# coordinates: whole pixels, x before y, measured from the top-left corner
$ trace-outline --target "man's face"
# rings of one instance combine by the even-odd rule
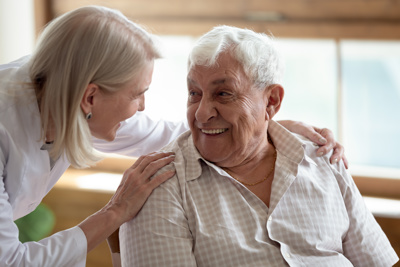
[[[227,53],[222,53],[214,67],[193,66],[188,75],[188,91],[187,116],[195,146],[203,157],[221,167],[230,167],[240,165],[253,158],[262,148],[266,142],[266,131],[268,125],[266,111],[267,100],[264,90],[257,90],[245,73],[241,65]]]

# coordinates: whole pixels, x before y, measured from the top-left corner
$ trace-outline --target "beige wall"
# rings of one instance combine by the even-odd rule
[[[133,20],[145,25],[156,34],[177,34],[200,35],[206,32],[216,25],[221,24],[227,24],[240,27],[247,27],[257,31],[271,31],[276,36],[280,37],[333,38],[393,39],[400,39],[400,0],[262,0],[151,0],[115,0],[111,1],[99,0],[51,0],[51,7],[49,11],[53,17],[75,8],[90,4],[103,5],[118,9]]]
[[[33,0],[20,0],[16,1],[8,0],[0,0],[0,64],[9,62],[27,54],[31,53],[34,45],[35,36],[34,29],[34,4]]]

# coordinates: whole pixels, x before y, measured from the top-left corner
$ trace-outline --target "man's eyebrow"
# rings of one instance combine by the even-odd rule
[[[220,84],[224,84],[226,82],[226,78],[222,78],[224,79],[219,79],[212,82],[213,85]]]
[[[193,80],[189,78],[187,78],[187,81],[190,83],[198,85],[197,84],[194,80]]]
[[[226,78],[225,78],[221,78],[223,79],[218,79],[214,81],[212,81],[213,86],[214,85],[219,84],[223,84],[228,81],[227,80]],[[198,83],[193,80],[189,78],[187,78],[187,81],[190,83],[197,85],[197,84]]]

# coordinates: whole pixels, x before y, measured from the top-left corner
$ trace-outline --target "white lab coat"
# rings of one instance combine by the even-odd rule
[[[29,69],[27,57],[12,63],[0,66],[0,209],[0,266],[86,266],[87,241],[84,234],[78,226],[55,234],[38,242],[20,243],[18,237],[18,229],[14,223],[15,220],[33,211],[39,204],[69,166],[68,160],[62,156],[51,170],[48,152],[40,149],[43,144],[40,140],[41,127],[38,107],[33,89],[25,86],[23,82],[29,82],[28,69]],[[186,123],[156,122],[151,120],[144,113],[139,113],[122,124],[113,143],[100,140],[94,140],[95,148],[101,151],[126,155],[136,156],[154,151],[162,147],[188,128]]]

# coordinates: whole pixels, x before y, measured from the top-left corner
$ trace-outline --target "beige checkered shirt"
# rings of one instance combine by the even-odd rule
[[[176,152],[176,175],[155,190],[135,219],[123,225],[120,230],[121,254],[123,266],[303,266],[392,266],[398,259],[387,238],[365,205],[362,198],[351,177],[341,163],[334,165],[329,164],[329,156],[317,157],[315,145],[288,132],[276,122],[270,122],[269,131],[278,152],[269,208],[249,190],[220,168],[203,159],[194,147],[190,132],[185,133],[167,148]]]

